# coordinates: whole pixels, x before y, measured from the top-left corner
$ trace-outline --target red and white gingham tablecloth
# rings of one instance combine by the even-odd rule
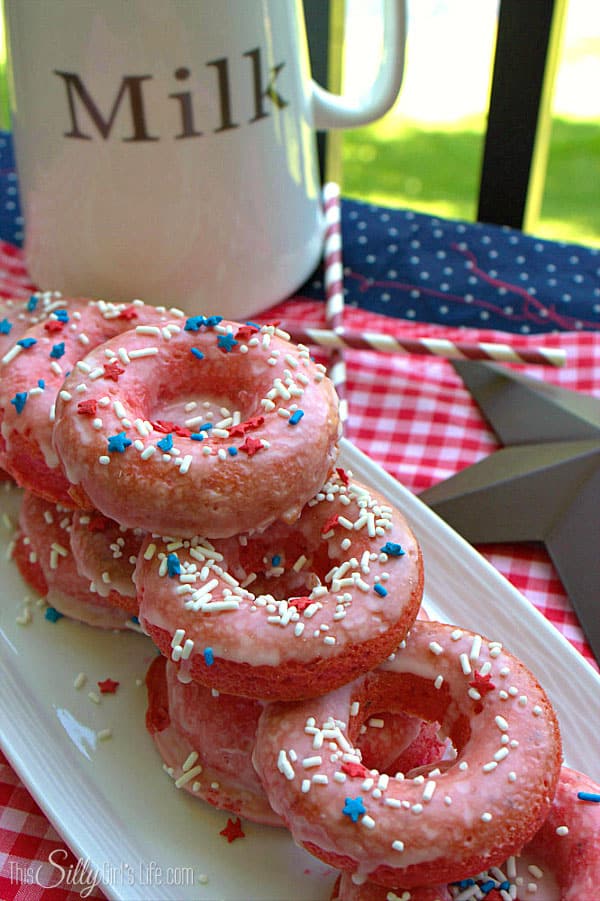
[[[491,453],[499,446],[461,380],[447,361],[429,356],[396,356],[354,350],[345,352],[348,373],[347,392],[350,413],[345,435],[359,448],[416,494]],[[46,862],[52,850],[66,847],[0,752],[0,899],[24,901],[52,898],[61,901],[79,898],[80,894],[63,887],[42,890],[33,877],[38,866]],[[414,337],[433,336],[466,341],[501,341],[523,347],[556,346],[566,349],[568,362],[564,368],[520,366],[519,370],[566,388],[600,396],[600,335],[586,331],[524,336],[491,331],[451,328],[393,319],[349,307],[344,314],[344,324],[353,331],[386,331],[393,335]],[[544,548],[525,544],[480,547],[486,558],[595,666],[569,601]],[[31,289],[18,250],[0,242],[0,296],[25,296]],[[284,320],[314,326],[326,324],[323,303],[299,298],[281,304],[261,316],[261,321]],[[77,864],[72,855],[63,865]],[[97,889],[89,897],[104,897]]]

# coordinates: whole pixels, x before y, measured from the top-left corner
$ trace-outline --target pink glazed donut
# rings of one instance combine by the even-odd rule
[[[26,299],[22,298],[0,299],[0,361],[4,358],[5,354],[12,348],[28,329],[37,324],[46,320],[54,310],[65,309],[72,301],[68,298],[63,298],[59,292],[35,292]],[[0,468],[0,480],[10,479],[9,474],[4,470]],[[0,432],[0,460],[2,456],[4,445],[4,440]]]
[[[561,765],[561,744],[557,718],[543,689],[522,663],[496,643],[474,633],[445,624],[416,621],[404,645],[378,669],[325,696],[293,705],[271,704],[262,712],[253,760],[273,809],[281,816],[299,845],[334,867],[390,887],[444,884],[500,863],[527,843],[549,812]],[[398,778],[376,770],[367,771],[356,751],[356,735],[372,710],[402,710],[439,724],[454,746],[457,756],[414,778]]]
[[[72,511],[51,503],[29,492],[24,492],[19,518],[21,536],[14,559],[25,581],[33,587],[46,589],[43,593],[49,605],[61,614],[89,625],[107,629],[126,628],[130,626],[131,615],[119,606],[120,597],[114,590],[106,599],[90,591],[89,581],[79,573],[70,545],[70,532],[72,521]]]
[[[72,507],[76,506],[70,492],[70,486],[61,469],[53,443],[52,435],[57,399],[66,404],[67,393],[62,390],[66,374],[71,372],[70,386],[72,405],[85,401],[83,379],[90,371],[79,361],[90,349],[134,326],[138,322],[159,324],[166,321],[165,312],[136,301],[129,305],[77,299],[52,311],[45,321],[32,326],[9,348],[0,360],[0,421],[5,447],[0,449],[0,463],[20,485],[53,502]],[[118,346],[114,360],[99,352],[100,375],[96,381],[96,392],[109,390],[118,362]],[[174,313],[170,310],[169,321],[173,320]]]
[[[137,530],[129,530],[96,512],[74,511],[70,531],[71,548],[79,573],[91,582],[92,590],[102,597],[118,597],[118,605],[137,617],[139,610],[134,575],[137,559],[145,534]]]
[[[16,565],[23,579],[27,584],[31,588],[42,598],[46,596],[48,591],[48,586],[42,568],[40,564],[35,550],[31,543],[31,539],[20,528],[16,535],[12,549],[11,558]]]
[[[269,700],[292,700],[310,697],[343,684],[384,660],[403,638],[417,615],[423,590],[423,570],[419,544],[402,514],[377,494],[352,480],[343,471],[337,472],[306,507],[293,527],[279,522],[256,536],[243,535],[220,541],[147,538],[141,550],[136,571],[141,625],[163,654],[179,662],[181,679],[193,680],[225,692]]]
[[[529,853],[546,864],[559,886],[561,901],[580,901],[597,896],[600,888],[600,786],[584,774],[564,766],[561,770],[557,791],[548,817],[527,847]]]
[[[22,336],[31,327],[46,320],[54,310],[67,308],[73,299],[64,297],[58,292],[35,292],[26,298],[0,299],[0,359]]]
[[[562,766],[556,792],[550,811],[539,830],[515,858],[509,859],[499,867],[476,874],[466,873],[455,885],[414,888],[409,891],[396,887],[391,893],[389,888],[370,882],[356,884],[349,873],[342,873],[336,882],[331,901],[439,901],[452,901],[464,891],[473,892],[473,886],[478,886],[479,892],[468,895],[477,898],[518,897],[520,877],[524,883],[527,897],[558,897],[552,890],[557,886],[561,901],[585,901],[596,897],[600,883],[600,787],[585,775]]]
[[[77,372],[66,380],[57,402],[54,442],[66,473],[82,506],[95,508],[124,525],[164,535],[228,537],[238,533],[263,528],[278,518],[292,522],[324,481],[336,457],[340,427],[337,395],[322,366],[313,363],[306,348],[295,346],[273,326],[242,325],[215,317],[196,316],[161,327],[141,326],[93,351],[84,360],[88,373]],[[96,377],[109,355],[119,371],[110,383]],[[83,384],[87,407],[84,412],[76,401],[76,389]]]
[[[197,683],[182,683],[178,678],[178,667],[160,655],[152,661],[146,677],[148,696],[146,726],[175,785],[219,808],[225,809],[257,822],[280,826],[284,824],[271,807],[251,761],[259,719],[266,702],[216,692]],[[386,717],[385,723],[372,727],[372,737],[366,732],[358,740],[365,760],[368,746],[371,750],[377,743],[383,750],[394,741],[396,757],[401,761],[423,764],[432,753],[430,741],[423,741],[421,722],[403,714]]]
[[[215,806],[264,824],[282,826],[282,821],[271,808],[251,761],[258,720],[264,706],[260,701],[218,693],[196,683],[183,684],[178,680],[176,664],[159,656],[152,662],[146,677],[148,700],[146,724],[167,771],[177,787]]]

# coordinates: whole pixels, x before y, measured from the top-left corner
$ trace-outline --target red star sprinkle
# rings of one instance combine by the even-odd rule
[[[326,534],[336,526],[338,522],[338,514],[335,514],[325,523],[321,530],[321,534]]]
[[[169,433],[173,431],[175,427],[175,423],[169,421],[157,420],[151,422],[152,427],[157,431],[163,433]]]
[[[64,327],[65,323],[60,320],[51,318],[45,322],[43,328],[50,334],[56,333],[62,331]]]
[[[156,420],[158,421],[151,421],[152,427],[158,432],[167,434],[169,433],[173,433],[180,437],[190,437],[191,433],[190,429],[184,427],[170,421]]]
[[[260,440],[258,440],[249,436],[245,438],[244,444],[240,445],[240,450],[246,452],[250,458],[259,451],[265,447]]]
[[[303,612],[309,605],[313,603],[309,597],[303,596],[301,597],[293,597],[289,598],[288,603],[290,606],[294,606],[299,612]]]
[[[139,317],[137,311],[133,305],[129,305],[122,310],[117,317],[119,319],[131,320]]]
[[[343,763],[340,770],[351,777],[366,778],[369,774],[369,772],[365,766],[359,762],[347,761]]]
[[[226,827],[219,833],[227,838],[228,844],[239,838],[244,838],[245,834],[243,831],[240,818],[238,817],[235,821],[230,818],[228,819]]]
[[[109,678],[101,681],[97,683],[102,694],[114,694],[120,683]]]
[[[77,405],[77,414],[84,415],[95,416],[97,409],[97,401],[94,399],[85,399],[87,400],[80,401]]]
[[[482,697],[489,692],[494,690],[497,687],[491,681],[491,676],[489,673],[483,677],[479,672],[475,672],[473,680],[469,682],[469,686],[477,690]]]
[[[247,420],[232,426],[228,429],[230,437],[244,436],[247,431],[253,430],[260,427],[264,422],[264,416],[260,415],[257,415]]]
[[[246,324],[239,327],[235,335],[235,340],[242,342],[249,340],[252,336],[258,332],[258,329],[254,326]]]
[[[274,321],[266,323],[266,326],[276,328],[280,325],[281,321],[282,320],[274,320]]]
[[[349,483],[349,479],[347,474],[345,470],[340,467],[336,467],[336,472],[343,484],[347,486]]]
[[[108,527],[109,521],[106,517],[99,513],[94,513],[90,518],[88,524],[88,530],[92,532],[103,532]]]
[[[117,382],[119,377],[126,370],[115,360],[113,360],[108,363],[104,365],[104,378],[110,379]]]

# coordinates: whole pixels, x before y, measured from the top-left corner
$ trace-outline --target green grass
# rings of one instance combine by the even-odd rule
[[[484,118],[477,117],[450,128],[425,126],[421,123],[383,121],[375,125],[346,133],[343,138],[343,191],[346,195],[393,207],[409,207],[422,212],[473,221],[476,216],[477,197],[483,145]],[[600,130],[596,122],[556,119],[553,123],[544,197],[540,219],[532,230],[539,236],[600,246]]]
[[[384,123],[344,133],[342,145],[344,194],[391,206],[413,207],[425,212],[472,220],[475,216],[478,171],[482,145],[482,123],[475,120],[465,124],[464,129],[459,131],[424,126],[407,122],[393,128]]]

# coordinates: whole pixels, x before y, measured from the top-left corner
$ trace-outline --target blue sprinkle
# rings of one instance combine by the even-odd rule
[[[157,442],[158,447],[165,452],[169,452],[173,447],[173,438],[172,433],[168,433],[165,437]]]
[[[46,620],[50,622],[55,623],[61,618],[63,617],[63,614],[61,613],[53,607],[49,606],[46,610],[44,615]]]
[[[380,550],[381,552],[393,557],[403,556],[405,552],[399,544],[391,542],[387,542]]]
[[[230,456],[235,456],[238,454],[238,450],[236,446],[231,446],[227,448],[227,450]]]
[[[245,324],[252,327],[258,329],[256,330],[260,330],[261,326],[258,324],[254,322],[250,321],[246,321],[246,323]]]
[[[27,303],[26,308],[28,312],[33,312],[36,308],[38,304],[38,299],[35,295],[31,295]]]
[[[223,335],[218,335],[217,340],[217,344],[220,349],[228,353],[232,351],[234,347],[238,345],[238,343],[235,339],[231,333],[227,333]]]
[[[500,884],[498,888],[507,892],[510,890],[510,881],[506,880]]]
[[[374,587],[374,591],[380,596],[383,597],[387,596],[388,592],[386,588],[380,583],[375,583]]]
[[[139,618],[136,616],[132,616],[130,620],[133,623],[137,625],[139,625]]]
[[[45,388],[45,380],[43,379],[38,379],[38,387],[42,389],[43,391]]]
[[[214,664],[214,656],[213,651],[211,647],[206,647],[203,653],[204,659],[207,666],[210,666]]]
[[[191,331],[199,331],[201,327],[209,328],[213,328],[222,321],[222,316],[213,316],[207,317],[200,315],[187,318],[184,328],[184,330]]]
[[[195,433],[193,433],[189,436],[194,440],[198,440],[202,441],[206,435],[209,430],[213,428],[213,423],[207,422],[198,427],[198,431]]]
[[[577,794],[577,798],[580,800],[589,801],[593,802],[600,803],[600,793],[593,793],[585,791],[579,791]]]
[[[123,431],[118,434],[108,438],[108,452],[116,452],[123,453],[127,447],[131,445],[132,441],[127,438],[125,431]]]
[[[181,567],[179,559],[176,553],[169,553],[167,557],[167,570],[169,577],[173,577],[181,573]]]
[[[32,338],[23,338],[17,341],[16,343],[25,349],[27,349],[31,347],[37,343],[37,339]]]
[[[281,559],[282,559],[280,555],[274,555],[272,558],[271,562],[272,566],[277,566],[281,563]]]
[[[63,341],[54,345],[53,346],[50,352],[50,358],[60,359],[64,355],[65,351],[65,345]]]
[[[9,334],[13,326],[11,322],[6,318],[5,318],[0,321],[0,334],[7,335]]]
[[[194,316],[187,319],[184,326],[184,330],[189,331],[199,331],[201,327],[204,323],[204,316]]]
[[[69,321],[69,318],[67,309],[61,308],[62,309],[57,309],[53,311],[53,316],[59,321],[66,323]]]
[[[193,347],[192,346],[191,351],[191,352],[196,358],[200,360],[204,359],[204,353],[197,348]]]
[[[288,421],[289,425],[296,425],[301,419],[304,415],[304,410],[298,409],[289,417]]]
[[[495,886],[495,880],[488,880],[479,886],[480,890],[485,894],[487,894],[493,890]]]
[[[349,817],[355,824],[358,820],[359,816],[367,812],[361,797],[359,796],[353,799],[349,797],[345,798],[345,804],[341,812]]]
[[[22,412],[26,402],[28,396],[27,392],[19,392],[11,399],[10,403],[14,405],[18,415]]]

